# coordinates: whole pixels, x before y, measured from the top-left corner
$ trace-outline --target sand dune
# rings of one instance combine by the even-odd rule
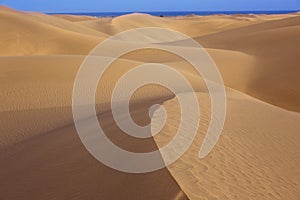
[[[299,127],[300,117],[299,113],[290,112],[270,105],[233,90],[227,90],[228,100],[228,108],[227,117],[220,141],[214,151],[206,158],[201,160],[197,159],[199,151],[203,142],[204,135],[207,129],[210,116],[210,112],[207,105],[209,104],[209,96],[204,93],[197,93],[201,109],[200,131],[190,149],[177,161],[168,168],[171,173],[190,199],[294,199],[298,199],[299,195],[299,180],[298,175],[300,171],[297,166],[299,165],[299,153],[294,151],[299,148]],[[174,136],[178,127],[176,127],[180,120],[179,108],[175,100],[170,100],[163,104],[170,115],[170,121],[155,139],[159,146],[163,146],[169,142]],[[191,116],[191,120],[195,119]]]
[[[88,16],[77,16],[73,15],[59,14],[55,14],[52,16],[55,16],[59,18],[65,19],[72,22],[88,21],[96,20],[97,18],[92,17]]]
[[[107,167],[97,161],[86,151],[78,137],[74,125],[64,127],[45,135],[22,142],[5,150],[0,152],[1,166],[0,177],[8,180],[1,184],[1,196],[10,199],[139,199],[143,198],[148,199],[188,199],[169,173],[167,168],[153,173],[136,175],[122,173]],[[137,146],[129,141],[123,140],[124,143],[129,144],[136,150],[145,148],[141,144]],[[107,132],[115,134],[117,130],[115,127],[111,127]],[[150,141],[146,144],[151,148],[155,148],[155,143]],[[109,121],[105,121],[102,123],[109,123]]]
[[[196,40],[206,47],[212,48],[232,50],[247,53],[256,57],[256,64],[251,74],[247,89],[243,91],[270,103],[294,111],[299,111],[299,103],[300,97],[298,92],[300,83],[297,74],[299,74],[299,68],[296,60],[298,55],[297,51],[300,41],[297,36],[300,32],[300,17],[292,17],[290,18],[277,20],[233,30],[202,37]]]
[[[285,199],[296,200],[300,197],[299,145],[300,101],[299,62],[298,53],[300,28],[300,16],[296,13],[285,15],[230,15],[170,17],[161,18],[138,13],[114,18],[95,18],[84,16],[60,15],[20,12],[1,6],[0,13],[1,42],[0,47],[0,176],[1,180],[0,195],[5,199],[273,199]],[[112,117],[110,100],[114,86],[124,73],[143,63],[164,63],[174,68],[189,80],[198,98],[201,112],[200,127],[195,141],[188,151],[177,161],[167,168],[147,174],[128,174],[111,169],[94,159],[81,144],[74,125],[72,113],[72,100],[73,84],[78,70],[86,55],[100,42],[112,35],[129,29],[149,26],[167,28],[179,31],[192,37],[205,47],[218,66],[225,83],[228,97],[228,107],[225,125],[221,138],[213,151],[206,158],[199,160],[198,155],[211,115],[209,95],[203,80],[189,64],[178,56],[158,50],[151,49],[132,52],[125,55],[112,64],[100,81],[96,96],[96,109],[99,121],[110,140],[122,148],[135,152],[146,152],[155,150],[169,142],[174,136],[178,128],[180,113],[177,100],[168,89],[155,85],[148,85],[135,92],[131,100],[131,114],[136,123],[143,125],[151,122],[148,113],[149,107],[155,103],[162,104],[168,113],[167,123],[157,136],[144,140],[130,137],[118,128]],[[120,40],[115,40],[110,49],[136,45]],[[182,41],[172,41],[159,45],[173,45],[193,51],[192,47],[181,47]],[[173,83],[184,95],[190,94],[175,79]],[[100,56],[111,56],[105,53]]]
[[[97,43],[101,41],[101,37],[103,34],[75,25],[71,25],[66,21],[61,22],[60,18],[55,21],[50,15],[46,17],[42,15],[34,16],[31,14],[18,13],[0,9],[0,19],[1,29],[6,31],[1,31],[1,38],[6,38],[1,43],[0,55],[30,55],[53,54],[87,54]],[[79,49],[74,47],[80,46],[82,47]],[[50,21],[47,23],[44,21]]]
[[[141,14],[137,13],[135,14],[130,14],[118,17],[111,19],[101,19],[79,22],[81,24],[86,25],[86,26],[110,35],[113,35],[122,31],[128,30],[133,28],[148,27],[157,27],[170,28],[174,30],[179,31],[192,37],[196,37],[201,35],[205,35],[221,31],[228,30],[253,24],[260,23],[262,20],[250,21],[240,20],[235,18],[229,17],[193,17],[195,18],[185,17],[176,18],[168,17],[164,18],[151,16],[146,14]]]

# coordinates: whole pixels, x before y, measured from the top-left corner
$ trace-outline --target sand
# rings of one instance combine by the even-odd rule
[[[300,17],[299,13],[280,15],[231,15],[168,17],[161,18],[138,13],[114,18],[95,18],[86,16],[54,15],[16,11],[6,7],[0,7],[0,39],[0,122],[0,194],[3,199],[243,199],[280,199],[298,200],[300,195],[300,113],[300,83],[299,76]],[[198,155],[211,115],[209,93],[202,79],[190,65],[177,56],[157,50],[147,50],[130,53],[117,60],[106,72],[98,87],[96,98],[98,119],[110,139],[120,147],[135,152],[147,152],[155,150],[166,144],[174,137],[180,120],[180,114],[177,100],[170,91],[156,85],[147,86],[139,89],[132,98],[131,109],[133,119],[139,124],[149,124],[148,107],[154,103],[162,104],[168,113],[167,123],[157,136],[144,140],[130,137],[119,129],[112,118],[110,99],[114,85],[125,72],[143,63],[154,62],[167,64],[183,74],[190,82],[198,99],[201,112],[198,134],[192,145],[184,155],[170,166],[155,172],[143,174],[131,174],[113,170],[94,159],[83,146],[77,134],[72,117],[72,98],[73,84],[78,70],[85,57],[98,43],[115,34],[129,29],[149,26],[174,29],[192,37],[204,47],[216,63],[222,75],[226,87],[228,108],[224,129],[220,139],[213,151],[206,158],[199,160]],[[116,41],[111,48],[118,48],[134,44]],[[184,41],[172,41],[161,45],[173,45],[180,44]]]

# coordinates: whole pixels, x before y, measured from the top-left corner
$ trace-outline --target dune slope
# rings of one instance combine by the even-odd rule
[[[173,164],[168,167],[171,173],[190,199],[259,199],[263,200],[270,199],[291,199],[296,200],[299,196],[299,151],[294,151],[300,148],[299,144],[300,138],[299,134],[300,129],[299,125],[300,119],[299,113],[290,112],[273,106],[233,90],[227,90],[228,100],[228,110],[225,125],[220,139],[214,150],[205,159],[199,159],[198,155],[210,120],[209,97],[207,93],[197,93],[199,100],[201,111],[200,129],[192,145],[184,155]],[[163,103],[169,115],[170,121],[155,139],[160,147],[166,145],[174,136],[177,130],[180,119],[179,107],[174,99]],[[192,114],[189,120],[195,120]]]

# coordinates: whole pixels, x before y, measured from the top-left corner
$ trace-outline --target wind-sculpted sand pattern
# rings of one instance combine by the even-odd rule
[[[300,170],[295,166],[299,166],[299,153],[294,150],[300,148],[299,142],[299,134],[294,134],[300,131],[300,127],[295,124],[300,123],[300,117],[299,113],[290,112],[261,102],[241,93],[228,89],[227,93],[228,97],[228,109],[232,111],[228,113],[223,132],[219,143],[206,159],[202,160],[197,159],[198,152],[203,142],[203,138],[210,118],[209,103],[209,97],[207,93],[197,93],[201,109],[200,133],[195,139],[193,144],[186,154],[168,168],[190,199],[297,199],[299,196],[299,177],[296,177]],[[175,99],[163,103],[170,116],[169,122],[155,139],[159,146],[163,146],[173,137],[172,133],[177,129],[176,125],[180,119],[179,110]],[[265,127],[265,123],[275,123],[271,126]],[[153,124],[155,127],[155,120]]]

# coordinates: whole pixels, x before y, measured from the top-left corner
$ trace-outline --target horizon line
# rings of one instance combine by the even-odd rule
[[[27,11],[30,12],[40,12],[48,14],[67,14],[76,13],[74,14],[83,13],[142,13],[146,12],[148,13],[163,12],[167,13],[178,12],[270,12],[274,11],[291,12],[300,12],[300,8],[299,10],[287,10],[283,9],[283,10],[278,9],[274,9],[272,10],[202,10],[198,11],[194,10],[188,11],[190,10],[182,10],[166,11],[162,10],[146,11],[57,11],[53,12],[37,11]]]

